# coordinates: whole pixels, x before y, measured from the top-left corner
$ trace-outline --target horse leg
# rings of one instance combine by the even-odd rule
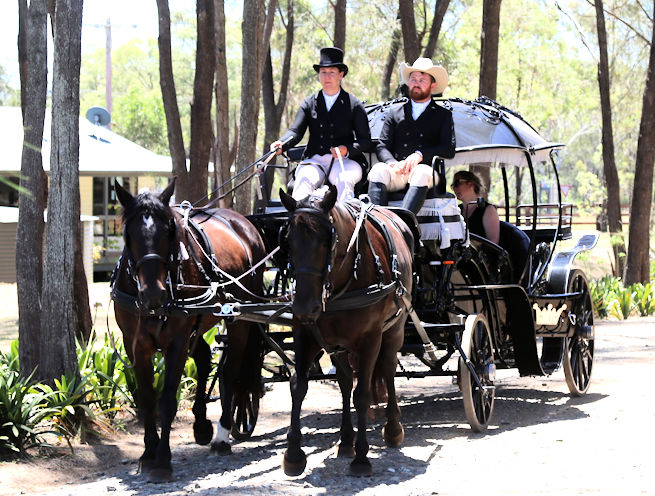
[[[354,392],[353,398],[355,407],[357,414],[357,436],[355,444],[355,458],[351,463],[349,469],[349,474],[357,476],[369,476],[372,472],[370,461],[368,460],[367,455],[369,448],[366,433],[368,415],[371,399],[371,381],[376,360],[379,352],[381,339],[380,333],[376,335],[374,339],[366,341],[366,345],[361,347],[359,351],[359,365],[357,385]]]
[[[222,353],[226,353],[224,362],[220,370],[220,398],[222,411],[220,419],[217,423],[215,435],[211,442],[211,450],[223,455],[231,454],[230,433],[232,425],[232,406],[234,397],[236,381],[238,380],[244,351],[247,343],[247,336],[249,325],[246,321],[227,324],[228,346]]]
[[[306,456],[301,448],[302,436],[301,432],[300,415],[302,404],[308,389],[308,383],[309,369],[314,358],[319,350],[313,339],[309,339],[300,332],[294,332],[294,349],[296,365],[294,373],[290,379],[290,388],[292,403],[290,426],[287,435],[287,448],[283,458],[282,467],[286,476],[297,476],[303,473],[306,466]]]
[[[159,407],[161,426],[161,437],[157,449],[155,461],[149,472],[148,482],[168,482],[172,480],[172,473],[170,439],[171,426],[177,411],[177,392],[187,355],[188,341],[182,336],[176,336],[165,351],[165,377],[163,390],[159,402]]]
[[[331,357],[332,362],[335,366],[337,378],[342,397],[342,413],[341,420],[340,439],[337,452],[337,457],[350,457],[354,456],[354,431],[350,412],[352,388],[353,388],[353,372],[348,360],[347,353],[339,353]]]
[[[197,386],[192,410],[195,420],[193,425],[194,437],[197,444],[204,445],[209,444],[212,438],[213,432],[212,422],[207,419],[206,414],[207,395],[206,391],[207,387],[207,381],[211,367],[211,349],[201,334],[194,338],[196,342],[193,344],[192,356],[195,362],[197,370]]]
[[[160,440],[157,430],[156,419],[156,393],[153,386],[152,349],[144,346],[137,346],[133,351],[131,339],[127,339],[125,343],[125,347],[133,367],[135,373],[137,384],[137,389],[135,393],[135,398],[139,419],[143,423],[144,429],[144,451],[139,460],[139,464],[141,468],[149,469],[155,460],[157,447]]]
[[[400,419],[400,409],[398,405],[395,389],[395,374],[398,360],[397,351],[402,344],[403,334],[403,326],[396,329],[391,329],[384,333],[383,340],[379,356],[377,362],[378,370],[384,379],[387,387],[388,400],[386,410],[387,421],[383,429],[383,437],[387,446],[392,447],[399,447],[402,443],[404,439],[404,431]]]

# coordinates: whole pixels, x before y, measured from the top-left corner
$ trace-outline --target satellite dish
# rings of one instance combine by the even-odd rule
[[[92,107],[87,111],[86,116],[87,120],[96,125],[103,126],[107,126],[110,122],[111,118],[109,112],[105,108],[101,107]]]

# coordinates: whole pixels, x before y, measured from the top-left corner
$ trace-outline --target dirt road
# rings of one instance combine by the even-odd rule
[[[402,449],[387,449],[382,445],[380,421],[371,426],[369,437],[374,474],[368,478],[346,477],[348,460],[335,458],[333,444],[338,437],[339,397],[334,383],[311,383],[303,414],[305,450],[308,455],[308,467],[302,476],[288,479],[280,469],[290,405],[287,383],[278,384],[265,395],[255,435],[250,441],[236,445],[230,457],[211,455],[207,447],[193,445],[190,425],[184,415],[175,427],[173,457],[176,482],[162,485],[147,484],[142,475],[137,475],[133,460],[140,447],[140,434],[117,441],[111,462],[104,471],[91,462],[84,479],[67,477],[61,462],[58,482],[47,488],[38,483],[24,485],[22,494],[75,495],[81,494],[146,495],[218,494],[371,495],[488,495],[581,494],[623,495],[655,494],[655,463],[652,448],[655,444],[655,396],[649,388],[655,373],[655,318],[602,323],[596,325],[596,357],[590,393],[581,398],[570,398],[561,370],[546,378],[520,378],[515,370],[502,374],[499,379],[495,413],[486,435],[472,434],[465,420],[460,394],[447,378],[397,380],[406,437]],[[30,470],[30,466],[0,467],[0,494],[20,494],[14,477],[18,470]],[[210,412],[215,420],[218,416],[216,409]]]

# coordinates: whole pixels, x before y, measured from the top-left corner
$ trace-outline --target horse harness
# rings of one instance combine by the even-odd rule
[[[338,293],[332,294],[332,286],[329,279],[337,243],[337,235],[332,216],[319,209],[310,207],[296,209],[292,215],[299,213],[306,213],[315,216],[322,224],[329,226],[331,239],[327,263],[322,272],[307,268],[294,268],[295,273],[307,273],[323,278],[322,303],[323,313],[327,314],[359,309],[377,304],[393,292],[397,310],[383,325],[383,332],[390,328],[401,315],[406,306],[403,300],[406,290],[400,279],[397,248],[387,225],[370,212],[375,206],[370,203],[366,204],[359,201],[349,201],[341,204],[356,223],[346,254],[354,245],[356,252],[350,279]],[[373,257],[377,272],[378,282],[364,288],[348,291],[351,284],[356,279],[361,259],[361,246],[363,237],[368,245]],[[377,254],[365,227],[367,220],[383,236],[390,256],[391,280],[388,284],[384,282],[384,273],[379,254]],[[331,355],[342,351],[340,347],[327,345],[323,339],[317,324],[309,327],[317,343]],[[395,219],[385,216],[399,232],[403,232]]]
[[[124,228],[123,236],[125,240],[124,250],[113,272],[110,282],[112,298],[117,305],[133,313],[164,320],[170,316],[188,316],[194,314],[215,314],[216,310],[215,300],[219,299],[226,300],[232,296],[223,291],[224,286],[235,283],[246,291],[248,290],[235,279],[221,271],[211,242],[201,225],[210,218],[219,220],[231,231],[241,244],[247,256],[251,272],[254,276],[253,262],[247,248],[228,220],[220,216],[210,214],[203,210],[198,210],[192,213],[190,202],[183,202],[179,207],[183,217],[183,229],[186,245],[179,241],[179,252],[176,247],[178,225],[173,217],[169,228],[169,253],[167,258],[155,253],[148,253],[135,262],[129,247],[127,224]],[[138,270],[143,263],[150,260],[160,261],[166,268],[166,286],[169,298],[167,303],[156,309],[145,309],[140,303],[138,297],[120,290],[116,286],[117,277],[124,258],[128,279],[138,295],[139,287]],[[182,262],[191,259],[207,286],[185,285]],[[185,289],[206,289],[203,294],[188,298],[176,298],[176,290]],[[196,244],[211,267],[210,271],[206,270],[202,260],[196,254],[195,250],[185,248]],[[191,218],[202,213],[208,214],[208,218],[197,223]]]

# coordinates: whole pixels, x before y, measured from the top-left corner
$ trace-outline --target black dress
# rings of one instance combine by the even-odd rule
[[[484,229],[483,220],[484,213],[486,209],[490,204],[488,202],[484,201],[482,206],[478,205],[474,211],[468,219],[467,223],[468,223],[469,232],[487,238],[486,233]],[[463,205],[460,205],[460,210],[461,208],[464,214]]]

